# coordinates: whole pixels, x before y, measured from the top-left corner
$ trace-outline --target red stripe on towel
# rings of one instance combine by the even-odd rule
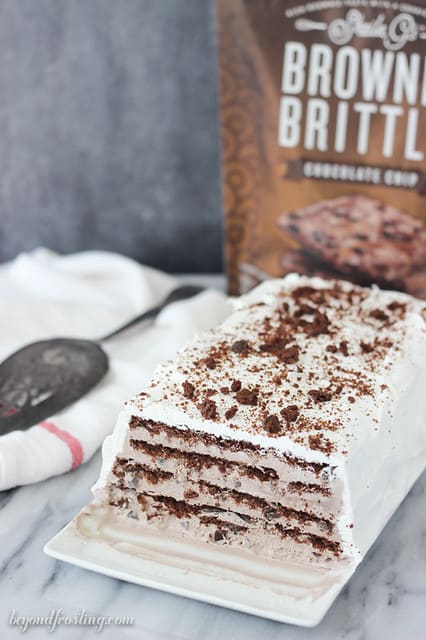
[[[39,422],[39,426],[44,428],[51,433],[56,435],[60,439],[67,445],[71,453],[72,459],[71,469],[78,467],[83,461],[83,449],[81,444],[79,440],[68,432],[61,429],[54,424],[47,421]]]

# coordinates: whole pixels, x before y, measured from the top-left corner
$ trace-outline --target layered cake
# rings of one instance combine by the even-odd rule
[[[134,534],[147,529],[177,539],[205,545],[274,562],[289,562],[302,566],[330,567],[340,563],[357,564],[426,465],[426,396],[424,392],[426,355],[425,304],[402,293],[363,288],[344,281],[331,281],[292,274],[283,279],[267,281],[235,302],[235,311],[215,330],[201,335],[173,359],[160,366],[148,386],[126,405],[113,435],[105,441],[102,473],[94,488],[95,504],[103,506],[111,519]]]

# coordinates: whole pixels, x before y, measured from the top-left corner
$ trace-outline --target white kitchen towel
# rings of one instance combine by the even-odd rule
[[[70,407],[25,431],[16,431],[0,436],[0,490],[35,482],[69,471],[90,458],[113,428],[124,401],[141,390],[160,361],[169,358],[198,332],[214,326],[230,312],[225,294],[214,290],[206,290],[194,298],[173,304],[164,309],[152,325],[139,325],[103,344],[110,360],[110,368],[103,380],[90,392]],[[30,253],[20,255],[14,261],[0,266],[0,298],[1,302],[0,361],[21,347],[35,340],[57,337],[99,338],[162,300],[178,282],[172,277],[115,254],[104,252],[87,252],[66,256],[60,256],[46,249],[38,249]]]

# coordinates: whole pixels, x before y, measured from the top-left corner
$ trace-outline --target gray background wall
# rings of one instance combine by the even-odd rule
[[[221,222],[213,0],[0,0],[0,261],[12,258],[20,251],[43,245],[64,252],[100,248],[122,252],[146,263],[172,271],[218,271],[221,267]]]

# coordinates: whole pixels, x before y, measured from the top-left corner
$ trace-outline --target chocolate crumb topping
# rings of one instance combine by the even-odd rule
[[[346,340],[344,340],[340,342],[339,346],[339,350],[346,358],[349,354],[348,345],[348,341]]]
[[[294,289],[292,293],[293,299],[297,302],[302,298],[310,300],[316,304],[324,304],[325,300],[324,292],[320,289],[316,289],[310,286],[301,286]]]
[[[284,350],[280,356],[280,360],[281,360],[287,364],[291,364],[296,363],[299,359],[300,348],[296,345],[294,345]]]
[[[294,422],[298,419],[299,415],[299,407],[296,405],[287,405],[289,406],[283,408],[280,412],[282,416],[286,421],[290,423]]]
[[[317,293],[316,289],[308,285],[297,286],[293,291],[292,294],[293,299],[297,301],[301,298],[306,298],[310,299],[311,298]]]
[[[239,392],[242,386],[241,381],[234,379],[231,384],[231,391],[233,392]]]
[[[236,393],[236,399],[239,403],[243,405],[256,406],[258,401],[258,392],[256,389],[252,390],[246,388],[242,388],[241,390]]]
[[[243,356],[247,356],[249,352],[250,347],[248,341],[246,340],[237,340],[232,344],[231,349],[233,352]]]
[[[315,316],[316,312],[317,314],[317,309],[313,306],[305,303],[304,304],[300,304],[300,306],[296,309],[294,313],[295,317],[299,318],[305,315],[311,315]]]
[[[314,450],[318,450],[324,453],[332,453],[333,449],[332,443],[320,433],[314,435],[310,435],[308,438],[310,448]]]
[[[207,357],[205,360],[205,364],[208,369],[213,370],[215,369],[217,365],[217,361],[212,357]]]
[[[328,334],[330,331],[330,322],[328,316],[324,313],[315,310],[313,321],[301,320],[301,325],[302,329],[308,336],[312,337],[316,337],[322,334]]]
[[[225,412],[225,418],[226,420],[230,420],[234,417],[237,412],[238,408],[236,405],[234,405]]]
[[[288,336],[276,335],[271,337],[264,343],[260,344],[259,351],[263,353],[267,353],[279,357],[281,356],[291,338]]]
[[[313,399],[316,403],[321,403],[330,401],[334,395],[328,390],[316,389],[312,389],[308,391],[308,393]]]
[[[200,414],[206,419],[211,420],[215,420],[217,417],[217,409],[215,401],[207,398],[199,405]]]
[[[194,395],[195,388],[193,384],[187,381],[184,381],[182,385],[183,389],[183,395],[188,399],[193,399]]]
[[[289,437],[296,444],[307,447],[309,436],[326,435],[339,450],[348,450],[355,427],[347,418],[347,412],[357,400],[369,395],[368,405],[360,402],[356,414],[370,411],[371,420],[380,420],[381,381],[386,381],[396,358],[406,359],[406,341],[417,327],[409,319],[418,315],[416,303],[391,292],[359,287],[343,281],[324,282],[320,287],[294,287],[294,279],[272,288],[273,295],[259,293],[259,297],[267,301],[257,305],[249,305],[237,313],[231,322],[227,321],[177,357],[177,363],[165,366],[163,380],[153,379],[165,402],[194,419],[201,414],[218,423],[222,419],[234,431],[244,430],[252,435],[269,433],[268,426]],[[137,400],[138,407],[151,406],[150,398]],[[407,322],[402,316],[407,311]],[[275,415],[275,420],[264,421]],[[325,450],[327,443],[319,445]]]
[[[370,310],[369,316],[380,321],[385,322],[389,319],[389,316],[381,309],[375,309],[371,311]]]
[[[387,305],[387,309],[391,311],[397,311],[403,313],[405,313],[407,308],[407,304],[405,303],[399,302],[397,301],[393,301]]]
[[[365,353],[369,353],[373,352],[375,347],[374,344],[365,342],[364,341],[360,341],[360,347],[362,352]]]
[[[281,424],[279,418],[275,415],[269,415],[265,418],[264,422],[264,426],[267,431],[271,434],[276,434],[280,432],[281,430]]]

